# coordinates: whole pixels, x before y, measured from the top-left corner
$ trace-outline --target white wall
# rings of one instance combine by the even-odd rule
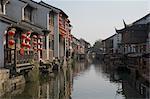
[[[4,34],[7,29],[7,27],[10,25],[1,21],[0,22],[0,67],[4,67],[4,44],[3,46],[4,42],[3,44],[4,40]]]
[[[60,55],[59,54],[59,15],[57,13],[54,17],[54,57],[58,57],[58,59]]]
[[[116,53],[116,50],[120,51],[122,49],[119,49],[118,44],[121,43],[121,34],[115,34],[117,35],[113,36],[113,53]]]
[[[23,1],[27,1],[30,5],[34,7],[33,14],[33,22],[34,24],[39,26],[45,29],[48,29],[49,31],[49,25],[48,27],[49,23],[49,12],[52,10],[41,5],[36,3],[29,0],[25,0]]]
[[[26,4],[20,1],[16,0],[10,0],[10,4],[9,2],[6,6],[6,15],[12,19],[13,20],[18,22],[22,20],[22,9]]]
[[[59,44],[59,48],[60,58],[63,57],[64,57],[65,53],[65,51],[64,53],[65,49],[64,40],[61,39]]]
[[[9,2],[6,6],[6,15],[11,18],[15,21],[20,22],[23,18],[24,13],[23,11],[25,10],[23,10],[26,5],[27,7],[27,3],[28,4],[32,7],[33,7],[33,12],[32,16],[33,14],[32,19],[32,23],[45,29],[48,29],[49,31],[49,25],[48,27],[49,23],[49,18],[48,18],[49,16],[48,15],[51,10],[52,9],[47,8],[36,3],[29,0],[22,0],[26,2],[28,2],[26,3],[22,2],[18,0],[10,0],[10,4]]]

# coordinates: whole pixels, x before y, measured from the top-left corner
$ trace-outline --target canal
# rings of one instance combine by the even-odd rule
[[[130,99],[128,98],[136,99],[138,98],[143,99],[144,97],[143,95],[139,94],[135,88],[130,84],[129,73],[127,72],[122,71],[121,73],[113,69],[113,67],[105,64],[103,63],[96,63],[80,62],[76,62],[72,65],[69,65],[64,67],[61,71],[57,72],[47,73],[41,73],[39,74],[36,70],[29,73],[28,78],[26,84],[16,88],[9,93],[5,94],[2,98],[7,99]]]

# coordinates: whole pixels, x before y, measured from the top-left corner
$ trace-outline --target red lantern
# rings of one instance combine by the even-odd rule
[[[23,47],[27,46],[26,45],[26,43],[22,42],[21,45]]]
[[[35,48],[34,48],[33,47],[34,51],[38,50]]]
[[[43,45],[42,41],[40,44],[41,45]]]
[[[9,46],[10,44],[11,46],[15,44],[15,41],[13,40],[9,40],[8,44],[9,42]]]
[[[39,45],[43,45],[43,43],[41,42],[39,43],[37,44]]]
[[[31,45],[30,44],[26,44],[26,47],[30,49],[31,47]]]
[[[14,36],[15,35],[15,31],[9,31],[8,34],[10,36]]]
[[[20,50],[20,53],[23,57],[24,53],[24,49],[22,47]]]
[[[27,35],[30,35],[31,33],[32,32],[27,32]]]
[[[26,34],[22,34],[21,37],[23,39],[25,39],[27,37]]]
[[[40,39],[43,37],[40,35],[37,37]]]
[[[42,48],[38,48],[38,51],[42,51]]]
[[[27,37],[26,39],[27,41],[31,41],[31,38]]]
[[[35,35],[33,35],[33,38],[36,39],[38,37]]]
[[[37,45],[37,42],[34,41],[33,44],[36,45]]]

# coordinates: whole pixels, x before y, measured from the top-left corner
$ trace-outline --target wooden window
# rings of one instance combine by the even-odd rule
[[[138,46],[135,46],[135,52],[138,53],[139,51],[138,50]]]
[[[52,48],[50,49],[54,50],[54,40],[52,40],[51,44],[52,42]]]
[[[66,18],[62,17],[62,22],[64,29],[65,27],[65,19]]]
[[[47,41],[46,36],[43,36],[43,41],[42,39],[43,45],[43,49],[46,49],[47,47]]]
[[[51,49],[51,42],[49,40],[49,49]]]
[[[54,40],[50,41],[49,42],[49,48],[52,50],[54,50]]]
[[[54,13],[52,12],[50,12],[49,17],[49,22],[51,26],[54,26]]]
[[[24,20],[29,21],[31,22],[32,20],[32,14],[33,8],[29,6],[27,6],[26,8],[25,6],[24,13]]]
[[[143,45],[143,52],[146,52],[146,45]]]

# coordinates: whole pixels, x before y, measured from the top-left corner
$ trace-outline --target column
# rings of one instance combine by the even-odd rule
[[[41,57],[41,53],[40,55],[41,52],[42,51],[38,50],[38,58],[39,62],[42,58]],[[39,38],[38,38],[37,42],[40,43],[41,42]],[[40,45],[37,45],[39,50],[40,46]]]
[[[46,39],[46,50],[47,60],[50,60],[50,54],[49,50],[50,48],[49,49],[50,44],[49,40],[50,42],[50,32],[51,34],[50,25],[50,21],[49,23],[50,17],[50,13],[48,11],[47,16],[47,30],[45,31]]]
[[[59,59],[59,14],[55,14],[54,17],[54,57],[58,57]]]
[[[47,60],[51,59],[49,57],[49,35],[50,34],[46,35],[46,50]]]
[[[66,36],[65,37],[65,46],[64,53],[65,51],[64,56],[66,59],[66,46],[67,48],[66,43],[67,43]]]

